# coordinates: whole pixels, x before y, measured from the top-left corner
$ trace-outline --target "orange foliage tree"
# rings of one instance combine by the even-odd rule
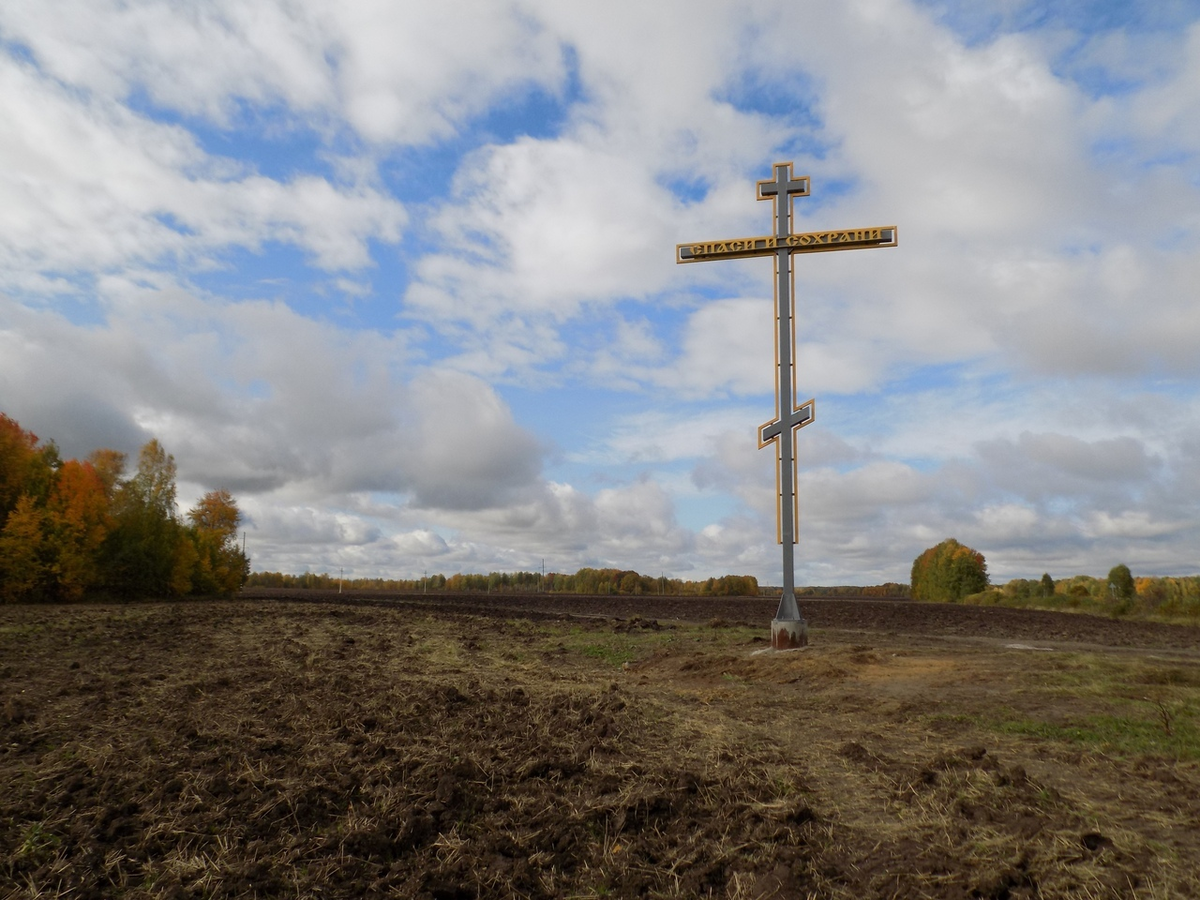
[[[92,463],[67,460],[59,470],[46,505],[46,522],[48,537],[52,548],[53,568],[58,592],[64,599],[79,600],[86,591],[99,583],[101,575],[97,557],[113,524],[104,482]]]
[[[103,590],[125,596],[234,592],[245,582],[248,566],[235,541],[240,512],[228,491],[210,491],[188,515],[191,526],[181,523],[176,506],[175,461],[155,439],[141,448],[136,474],[124,480],[125,455],[115,450],[97,450],[85,461],[61,461],[55,444],[44,444],[9,417],[0,412],[0,598],[9,601],[80,599],[90,591]]]
[[[54,444],[40,445],[36,435],[21,428],[17,422],[0,412],[0,527],[4,526],[9,514],[14,510],[22,497],[28,494],[37,504],[44,501],[53,477],[54,470],[58,463],[58,452]]]

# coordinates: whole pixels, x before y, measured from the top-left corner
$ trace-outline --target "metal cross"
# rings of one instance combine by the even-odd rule
[[[794,548],[798,538],[797,468],[794,449],[795,432],[815,419],[815,400],[798,405],[796,391],[793,254],[897,246],[898,229],[894,226],[793,234],[791,230],[793,197],[809,195],[809,177],[793,177],[791,162],[774,164],[774,178],[757,182],[758,200],[774,200],[774,235],[676,245],[676,263],[765,256],[775,257],[776,336],[776,416],[757,430],[760,449],[774,442],[776,449],[777,511],[777,538],[783,549],[783,594],[772,628],[772,647],[785,649],[807,645],[807,627],[795,599]]]

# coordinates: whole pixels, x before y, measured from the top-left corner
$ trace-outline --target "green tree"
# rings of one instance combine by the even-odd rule
[[[1055,584],[1053,579],[1048,573],[1044,573],[1040,580],[1041,588],[1041,595],[1044,597],[1050,597],[1054,595],[1055,591]]]
[[[105,583],[116,591],[135,596],[160,595],[185,592],[191,589],[181,576],[181,556],[187,555],[178,545],[185,539],[176,508],[175,461],[155,438],[140,450],[137,470],[133,477],[118,486],[114,498],[114,527],[104,545]]]
[[[641,580],[638,574],[632,571],[622,573],[618,588],[620,593],[625,594],[642,594],[642,589]]]
[[[1107,583],[1110,594],[1115,598],[1122,601],[1132,600],[1135,594],[1135,584],[1129,567],[1122,563],[1112,568],[1108,574]]]
[[[982,554],[950,538],[925,551],[913,563],[911,579],[913,599],[940,602],[956,602],[966,596],[985,590],[989,584],[985,559]]]

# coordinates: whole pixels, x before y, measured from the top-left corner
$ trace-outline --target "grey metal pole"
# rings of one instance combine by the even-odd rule
[[[781,620],[792,620],[801,618],[795,598],[794,571],[794,550],[796,541],[794,463],[794,428],[784,426],[779,435],[780,490],[779,494],[782,548],[783,592],[777,618]],[[792,380],[791,338],[790,253],[782,249],[777,256],[778,280],[778,342],[779,352],[778,415],[781,422],[788,423],[795,404]]]
[[[780,536],[782,545],[782,596],[772,627],[772,648],[789,649],[807,645],[807,625],[800,613],[795,594],[794,552],[796,541],[796,499],[793,414],[796,404],[793,364],[792,254],[786,243],[791,231],[791,196],[788,192],[786,182],[790,167],[777,166],[776,170],[775,221],[779,246],[775,255],[777,314],[777,356],[778,360],[777,405],[778,422],[782,425],[778,438]]]

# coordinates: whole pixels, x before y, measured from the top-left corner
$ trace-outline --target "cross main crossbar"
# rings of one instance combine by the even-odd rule
[[[724,259],[732,259],[774,255],[782,246],[792,253],[816,252],[896,246],[897,226],[880,226],[872,228],[790,234],[782,238],[773,235],[676,245],[677,262],[685,263]]]

